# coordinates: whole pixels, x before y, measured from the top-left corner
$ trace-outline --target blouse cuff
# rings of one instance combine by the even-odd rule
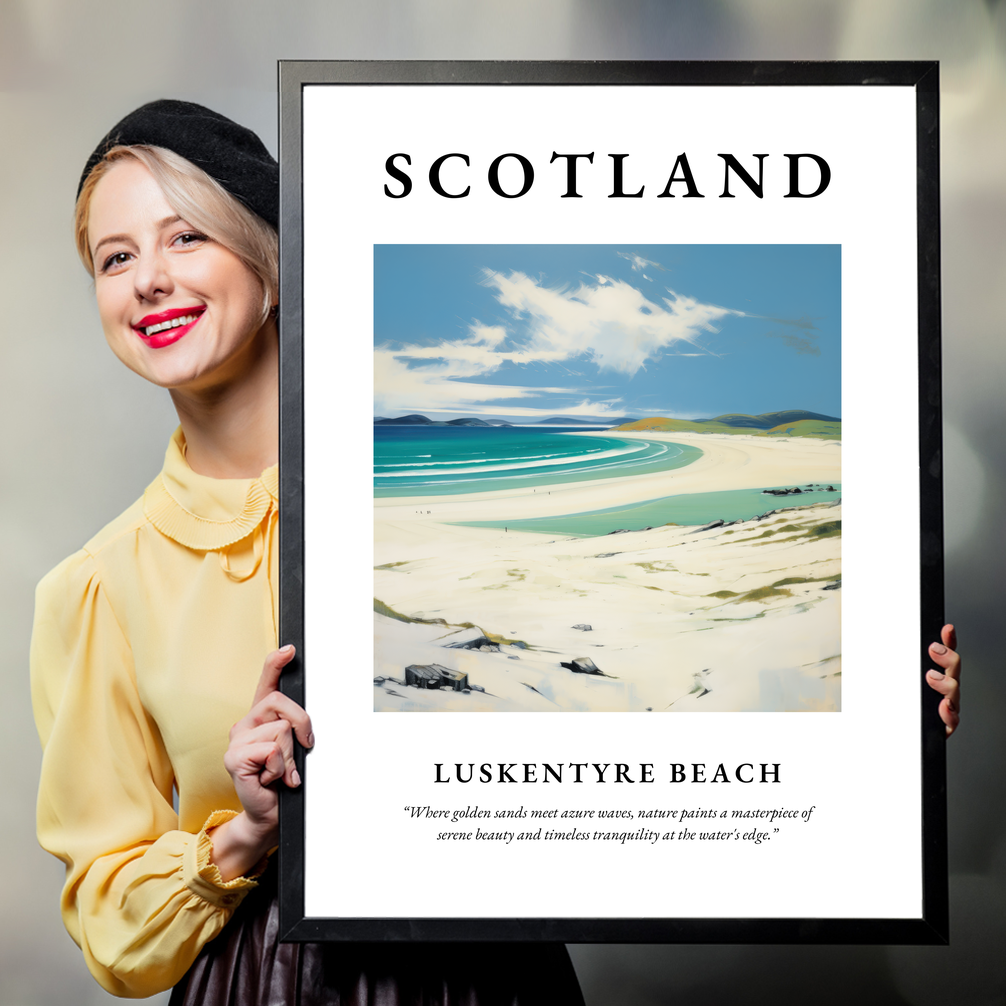
[[[186,843],[183,860],[183,877],[188,888],[200,897],[212,904],[223,909],[234,909],[244,898],[248,891],[258,886],[256,880],[264,871],[269,863],[266,855],[247,875],[224,881],[218,867],[211,860],[213,846],[208,831],[236,817],[239,812],[232,810],[221,810],[212,812],[193,842]]]

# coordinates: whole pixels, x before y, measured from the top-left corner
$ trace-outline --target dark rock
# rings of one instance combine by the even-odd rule
[[[430,665],[437,667],[440,672],[443,679],[443,683],[442,687],[453,689],[455,691],[462,691],[469,686],[467,674],[461,672],[456,670],[442,667],[438,665]]]
[[[405,670],[407,684],[419,688],[436,689],[443,687],[459,691],[469,687],[467,675],[459,671],[437,664],[428,665],[409,665]]]
[[[520,657],[516,655],[509,655],[506,659],[513,660],[520,660]]]
[[[709,530],[726,526],[726,522],[722,519],[717,519],[705,525],[700,527],[689,533],[698,533]]]
[[[480,692],[481,693],[485,693],[484,687],[474,684],[470,684],[469,687],[472,691]]]
[[[374,684],[378,686],[383,685],[386,679],[382,676],[377,676],[372,680],[374,680]]]
[[[443,679],[434,665],[410,665],[405,668],[406,684],[418,688],[439,689]]]
[[[589,624],[580,623],[572,626],[572,628],[577,630],[584,631],[592,631],[592,626]]]
[[[595,556],[595,558],[603,558],[612,557],[622,553],[619,552],[611,552],[607,553],[602,553]]]
[[[599,675],[603,673],[589,657],[578,657],[569,662],[561,662],[561,666],[574,672],[595,675]]]
[[[478,628],[463,631],[454,634],[454,641],[444,645],[448,648],[462,648],[472,650],[478,650],[486,646],[490,646],[494,645],[490,639]]]
[[[527,645],[525,642],[518,640],[519,641],[514,641],[511,645],[516,648],[523,649],[521,650],[527,649]]]
[[[841,580],[826,585],[821,589],[828,590],[836,590],[841,588]]]

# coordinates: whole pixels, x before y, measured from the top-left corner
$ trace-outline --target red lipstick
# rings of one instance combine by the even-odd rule
[[[162,348],[178,341],[187,334],[198,321],[205,309],[205,305],[172,309],[145,316],[132,326],[135,333],[151,348]],[[182,323],[178,322],[183,319],[190,319]]]

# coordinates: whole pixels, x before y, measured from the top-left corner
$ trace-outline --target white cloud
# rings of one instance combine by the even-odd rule
[[[517,271],[507,275],[487,270],[483,274],[483,282],[496,292],[497,300],[527,326],[529,352],[551,356],[560,352],[567,359],[579,356],[587,356],[602,370],[610,370],[630,377],[665,349],[679,342],[695,345],[702,332],[715,332],[714,322],[726,316],[740,313],[675,294],[670,289],[662,305],[650,300],[639,290],[624,281],[599,276],[597,285],[585,283],[571,289],[551,289]]]
[[[579,367],[588,364],[628,379],[659,356],[679,345],[693,349],[704,332],[716,332],[715,321],[739,313],[670,292],[659,304],[625,281],[600,276],[571,287],[550,288],[520,272],[502,273],[484,269],[482,280],[510,316],[509,324],[486,325],[476,319],[469,325],[467,335],[430,345],[379,346],[375,351],[375,412],[389,415],[406,410],[492,412],[484,403],[507,401],[506,412],[516,415],[539,415],[556,410],[556,404],[517,405],[513,403],[553,394],[577,394],[575,388],[480,383],[508,363],[520,367],[577,362]],[[597,403],[586,399],[574,406],[560,406],[563,415],[619,415],[619,398]]]
[[[469,327],[469,342],[475,345],[484,345],[495,348],[507,339],[509,332],[502,326],[487,326],[475,320]]]
[[[647,267],[651,267],[663,271],[664,267],[659,263],[645,258],[633,252],[624,252],[618,251],[618,256],[629,261],[631,267],[634,272],[641,272]]]

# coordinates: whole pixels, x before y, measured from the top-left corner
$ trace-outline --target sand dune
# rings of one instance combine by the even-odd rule
[[[700,444],[704,456],[687,468],[655,475],[506,493],[375,502],[375,597],[410,622],[375,614],[375,675],[386,679],[375,687],[375,708],[385,710],[591,711],[834,710],[840,708],[840,505],[824,504],[788,508],[768,517],[707,530],[670,526],[596,537],[571,537],[451,525],[451,519],[509,519],[543,513],[563,514],[687,492],[840,481],[840,449],[832,442],[675,434],[667,439]],[[404,667],[435,662],[463,672],[486,692],[459,693],[403,687]],[[474,624],[500,641],[498,652],[447,649],[465,623]],[[578,674],[560,665],[577,657],[591,657],[604,675]],[[791,501],[767,498],[766,511]]]

